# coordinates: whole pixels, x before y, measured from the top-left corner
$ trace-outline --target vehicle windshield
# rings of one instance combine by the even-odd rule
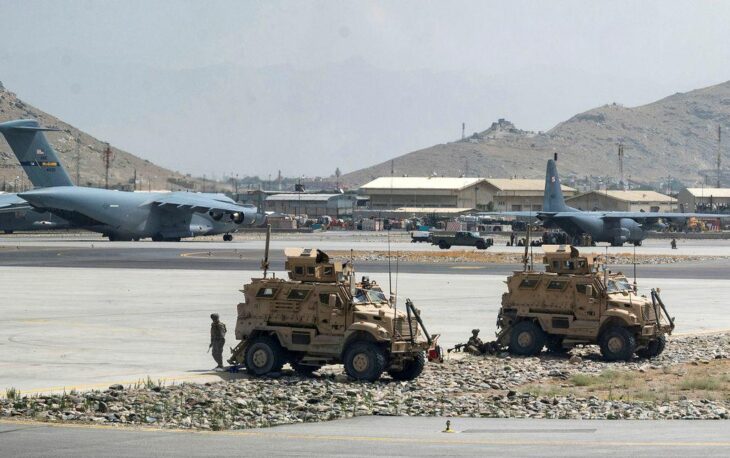
[[[354,304],[367,303],[378,303],[387,302],[386,296],[380,291],[373,290],[369,290],[358,288],[355,293],[353,300]]]
[[[608,293],[620,292],[625,291],[633,291],[633,289],[626,278],[620,278],[616,279],[609,279],[608,282],[607,289]]]

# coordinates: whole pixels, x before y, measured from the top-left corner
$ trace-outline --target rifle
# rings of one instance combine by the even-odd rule
[[[458,343],[460,344],[456,344],[453,348],[449,349],[447,349],[447,353],[451,353],[452,351],[457,352],[461,352],[462,350],[466,345],[467,344],[462,343]]]

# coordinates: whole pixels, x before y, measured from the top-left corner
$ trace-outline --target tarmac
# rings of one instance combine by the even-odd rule
[[[243,456],[413,456],[533,456],[537,457],[594,456],[633,456],[692,457],[729,456],[730,448],[726,421],[635,421],[504,419],[450,418],[452,433],[444,433],[446,418],[382,417],[357,417],[352,419],[318,423],[309,423],[253,430],[213,432],[198,432],[123,428],[89,425],[64,426],[0,420],[0,452],[3,456],[24,457],[50,456],[61,457],[90,457],[107,456],[130,457],[146,456],[163,457],[193,456],[198,457]]]
[[[106,388],[112,384],[137,385],[149,378],[156,383],[207,382],[247,375],[211,372],[214,363],[208,352],[209,314],[217,311],[229,329],[227,346],[234,346],[235,306],[243,297],[238,290],[253,276],[260,276],[261,239],[226,242],[208,241],[111,243],[94,236],[54,237],[16,235],[0,239],[0,394],[12,386],[25,394]],[[63,426],[0,420],[0,456],[218,456],[232,454],[287,456],[304,454],[366,456],[518,455],[523,456],[576,456],[593,455],[728,456],[730,448],[725,422],[583,421],[451,418],[455,433],[442,433],[446,418],[362,417],[334,422],[293,425],[253,431],[200,432],[127,429],[84,425]],[[422,311],[429,332],[441,334],[444,348],[468,338],[470,329],[479,327],[485,340],[493,335],[505,278],[517,266],[502,264],[436,263],[400,263],[393,281],[401,305],[409,296]],[[730,258],[710,261],[638,266],[639,288],[646,294],[649,287],[660,287],[671,314],[677,318],[677,333],[711,332],[730,329],[730,318],[725,299],[730,293]],[[341,235],[314,234],[275,240],[272,244],[272,274],[284,276],[282,249],[289,246],[315,246],[325,249],[387,249],[382,236],[351,241]],[[730,256],[730,242],[694,240],[680,243],[680,250],[669,250],[666,241],[650,241],[636,253],[710,255]],[[387,285],[387,261],[357,262],[358,273]],[[391,242],[391,250],[438,250],[431,245]],[[492,250],[523,252],[524,248],[498,246]],[[609,252],[630,252],[634,247],[609,248]]]

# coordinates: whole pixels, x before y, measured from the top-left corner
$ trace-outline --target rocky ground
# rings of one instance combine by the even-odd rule
[[[509,264],[521,265],[523,261],[523,253],[504,253],[474,250],[464,250],[453,249],[446,251],[439,250],[433,251],[395,251],[391,253],[391,259],[411,262],[428,263],[437,263],[441,262],[454,263]],[[631,252],[610,254],[608,260],[608,265],[631,265],[635,261],[638,265],[657,264],[670,264],[686,262],[701,262],[711,260],[726,259],[726,256],[667,255],[657,255],[638,254],[634,257]],[[388,251],[367,250],[355,250],[352,254],[353,261],[388,261]],[[351,253],[347,251],[328,251],[329,255],[343,259],[350,259]],[[535,264],[542,264],[542,252],[541,248],[536,248],[534,259]],[[600,255],[598,261],[603,262],[604,255]]]
[[[576,348],[568,355],[518,358],[505,355],[481,357],[452,353],[443,364],[431,363],[417,380],[410,382],[394,382],[386,376],[378,383],[362,383],[348,380],[339,365],[324,369],[311,378],[301,377],[288,370],[269,378],[239,378],[215,383],[162,386],[151,380],[129,387],[114,385],[107,390],[44,396],[25,396],[10,389],[0,401],[0,416],[45,421],[137,425],[171,428],[220,430],[262,427],[300,422],[323,421],[362,415],[450,416],[532,418],[607,419],[728,419],[730,415],[730,334],[672,337],[664,354],[652,360],[639,359],[623,363],[608,363],[601,361],[596,347]],[[590,380],[609,380],[608,391],[585,392]],[[648,381],[670,377],[685,381],[639,390],[639,386],[649,386]],[[696,383],[686,384],[689,371]],[[634,381],[629,385],[624,382],[630,378]]]

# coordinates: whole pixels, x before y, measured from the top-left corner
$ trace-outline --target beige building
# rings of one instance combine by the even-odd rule
[[[479,178],[425,177],[380,177],[360,187],[360,193],[369,197],[371,209],[392,209],[404,207],[443,207],[476,208],[477,203],[483,199],[484,191],[483,179]]]
[[[493,211],[537,211],[542,210],[545,185],[545,181],[540,179],[490,179],[485,179],[485,198],[481,203],[480,209],[485,210],[489,202],[493,202]],[[576,189],[561,184],[562,193],[566,199],[575,195]]]
[[[730,208],[730,188],[713,188],[705,187],[703,188],[686,188],[679,192],[678,199],[681,209],[686,212],[701,212],[722,210]]]
[[[603,191],[591,191],[566,200],[567,205],[587,211],[595,210],[610,211],[631,211],[662,212],[679,211],[677,200],[669,196],[654,191],[640,190],[633,190],[629,191],[619,190],[605,190]]]
[[[360,194],[370,198],[370,209],[423,208],[453,208],[487,210],[491,204],[493,211],[504,211],[541,210],[543,201],[544,181],[539,179],[495,179],[473,178],[435,177],[380,177],[360,187]],[[576,190],[562,185],[563,192],[566,198],[575,195]]]

